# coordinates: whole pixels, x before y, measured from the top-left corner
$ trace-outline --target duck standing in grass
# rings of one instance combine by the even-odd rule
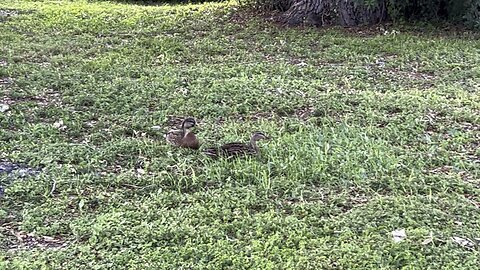
[[[269,139],[263,132],[257,131],[252,135],[249,143],[244,143],[236,142],[230,143],[223,145],[218,148],[216,147],[208,148],[203,150],[204,154],[208,156],[213,158],[217,158],[221,156],[226,157],[236,157],[250,155],[255,155],[259,154],[259,149],[257,145],[257,141],[265,139]]]
[[[190,131],[190,129],[196,126],[196,122],[194,118],[187,118],[182,121],[181,130],[172,130],[168,132],[165,137],[167,142],[175,146],[180,147],[195,149],[199,149],[200,145],[199,141],[195,134]]]

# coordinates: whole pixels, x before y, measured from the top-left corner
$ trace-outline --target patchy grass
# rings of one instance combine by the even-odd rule
[[[478,268],[480,247],[480,41],[464,35],[444,36],[405,31],[357,35],[341,29],[284,29],[260,19],[239,19],[234,6],[226,4],[172,5],[142,5],[87,1],[7,1],[0,2],[0,103],[9,104],[9,110],[0,114],[0,159],[42,169],[40,175],[14,179],[1,173],[0,184],[7,186],[0,202],[0,268],[102,269],[120,265],[131,268],[229,268],[284,269],[355,268],[463,268]],[[246,140],[253,131],[262,130],[275,139],[261,144],[262,156],[232,161],[208,159],[198,152],[173,148],[164,142],[161,132],[150,129],[156,125],[167,127],[181,117],[194,116],[200,124],[196,131],[206,146],[236,140]],[[408,238],[394,244],[391,231],[405,228]]]

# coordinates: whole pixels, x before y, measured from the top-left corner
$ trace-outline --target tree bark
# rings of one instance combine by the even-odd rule
[[[283,19],[285,23],[292,26],[301,25],[313,25],[317,26],[337,24],[344,26],[353,26],[378,23],[384,21],[387,16],[385,0],[381,0],[377,3],[373,5],[364,4],[357,0],[290,0],[290,4],[288,9],[283,15]]]

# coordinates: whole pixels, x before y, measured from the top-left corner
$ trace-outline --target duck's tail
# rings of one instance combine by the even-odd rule
[[[219,155],[218,150],[217,148],[213,147],[211,148],[207,148],[202,151],[206,156],[213,158],[218,158]]]

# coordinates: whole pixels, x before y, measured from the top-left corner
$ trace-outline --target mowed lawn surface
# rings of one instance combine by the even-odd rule
[[[141,5],[96,1],[5,1],[0,1],[0,102],[10,107],[0,114],[0,159],[42,169],[40,174],[24,178],[0,173],[0,183],[6,190],[0,200],[0,268],[47,269],[224,269],[380,269],[405,267],[409,269],[477,269],[480,261],[480,42],[477,35],[466,32],[412,32],[392,27],[360,29],[286,29],[260,18],[240,16],[236,6],[225,4],[173,5]],[[273,139],[260,143],[261,157],[235,160],[211,160],[197,151],[174,148],[166,144],[161,134],[185,116],[195,117],[200,125],[195,130],[205,147],[232,141],[246,141],[254,130],[262,130]],[[407,238],[395,244],[392,231],[404,229]]]

